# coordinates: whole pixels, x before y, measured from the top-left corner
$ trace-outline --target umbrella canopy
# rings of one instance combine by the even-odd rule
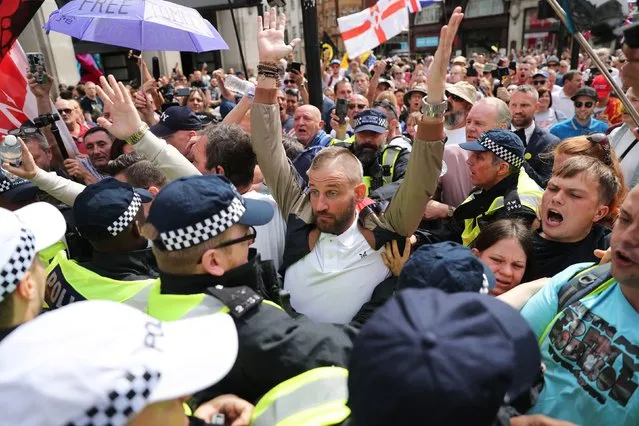
[[[161,0],[73,0],[58,10],[52,12],[44,28],[47,32],[54,31],[66,34],[85,41],[90,41],[120,46],[138,50],[160,50],[201,52],[215,50],[227,50],[228,46],[213,26],[194,9]]]

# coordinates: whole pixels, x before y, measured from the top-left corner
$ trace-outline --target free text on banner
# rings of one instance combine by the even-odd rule
[[[399,33],[408,29],[408,12],[406,0],[380,0],[377,4],[358,13],[338,18],[338,23],[343,40],[349,57],[353,58],[382,44]]]

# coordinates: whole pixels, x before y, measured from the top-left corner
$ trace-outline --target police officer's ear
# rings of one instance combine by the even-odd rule
[[[498,176],[508,176],[508,175],[510,172],[510,167],[509,163],[503,162],[503,161],[499,163],[497,172]]]
[[[148,191],[153,195],[151,196],[156,197],[160,190],[158,187],[154,186],[150,186],[148,189]]]
[[[365,199],[367,190],[365,183],[360,183],[355,186],[354,190],[355,194],[355,199],[356,203],[360,203],[361,202]]]
[[[210,275],[217,276],[221,276],[225,273],[225,269],[223,266],[225,263],[223,257],[227,256],[220,250],[218,249],[207,249],[202,255],[200,265],[203,269],[203,271],[197,271],[200,273],[206,273]]]

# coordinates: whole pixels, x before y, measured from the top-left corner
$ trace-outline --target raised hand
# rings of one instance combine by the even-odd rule
[[[258,32],[257,37],[259,57],[260,62],[276,64],[280,59],[285,57],[292,52],[293,48],[301,40],[298,38],[294,39],[289,45],[284,42],[284,31],[286,23],[286,15],[280,14],[278,18],[276,8],[272,8],[265,14],[264,19],[258,16]]]
[[[38,98],[45,98],[49,97],[52,85],[54,81],[54,77],[46,73],[47,77],[46,82],[38,83],[33,75],[29,72],[27,72],[27,80],[32,93]]]
[[[100,79],[100,86],[97,87],[98,94],[105,104],[108,104],[111,112],[111,119],[112,123],[106,120],[99,120],[101,125],[105,127],[114,136],[119,139],[125,140],[138,131],[142,125],[142,121],[138,114],[134,103],[129,92],[121,82],[117,82],[113,76],[109,75],[108,80],[102,76]]]
[[[451,54],[454,40],[463,17],[463,15],[461,7],[455,7],[448,24],[442,27],[440,33],[440,42],[435,54],[434,59],[429,69],[428,88],[428,102],[431,104],[439,104],[444,100],[445,80],[447,72],[447,68],[450,61]]]

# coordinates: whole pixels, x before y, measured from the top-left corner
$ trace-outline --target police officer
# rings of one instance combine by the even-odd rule
[[[113,178],[107,178],[97,183],[87,186],[76,198],[73,208],[77,231],[92,244],[93,254],[89,261],[79,263],[69,259],[64,249],[57,253],[47,269],[48,274],[45,300],[49,308],[53,309],[77,301],[95,299],[109,300],[126,303],[139,309],[145,309],[148,287],[158,275],[155,259],[146,239],[142,237],[140,231],[144,218],[143,203],[151,202],[152,196],[145,190],[133,189],[129,184],[123,183]]]
[[[445,222],[443,228],[438,230],[419,232],[418,242],[423,243],[448,240],[458,242],[468,246],[475,240],[483,225],[491,221],[504,218],[513,218],[520,219],[530,224],[535,220],[543,192],[541,188],[521,169],[524,162],[524,147],[520,138],[515,134],[506,130],[494,129],[483,133],[476,141],[459,144],[461,148],[471,152],[467,161],[471,174],[471,181],[475,187],[469,196],[457,209],[451,210],[449,220]]]
[[[143,235],[153,241],[153,248],[160,270],[160,280],[154,283],[149,294],[147,312],[156,318],[168,321],[220,311],[229,313],[234,317],[239,335],[240,347],[237,364],[230,374],[205,396],[211,396],[218,393],[233,393],[249,401],[254,401],[275,385],[298,374],[316,367],[331,365],[345,366],[352,345],[350,328],[324,324],[314,324],[304,318],[295,320],[274,303],[263,299],[270,288],[280,288],[276,277],[265,273],[258,255],[248,248],[255,238],[255,227],[270,222],[274,212],[270,203],[243,198],[226,177],[219,175],[188,176],[174,181],[158,192],[142,230]]]
[[[404,148],[386,145],[389,126],[387,115],[381,108],[365,110],[359,113],[354,119],[354,141],[346,141],[334,143],[333,146],[340,146],[348,148],[362,163],[364,174],[364,181],[368,190],[368,194],[372,194],[383,186],[388,185],[403,178],[407,167],[410,151]],[[379,198],[389,201],[399,185],[395,185],[391,193]]]

